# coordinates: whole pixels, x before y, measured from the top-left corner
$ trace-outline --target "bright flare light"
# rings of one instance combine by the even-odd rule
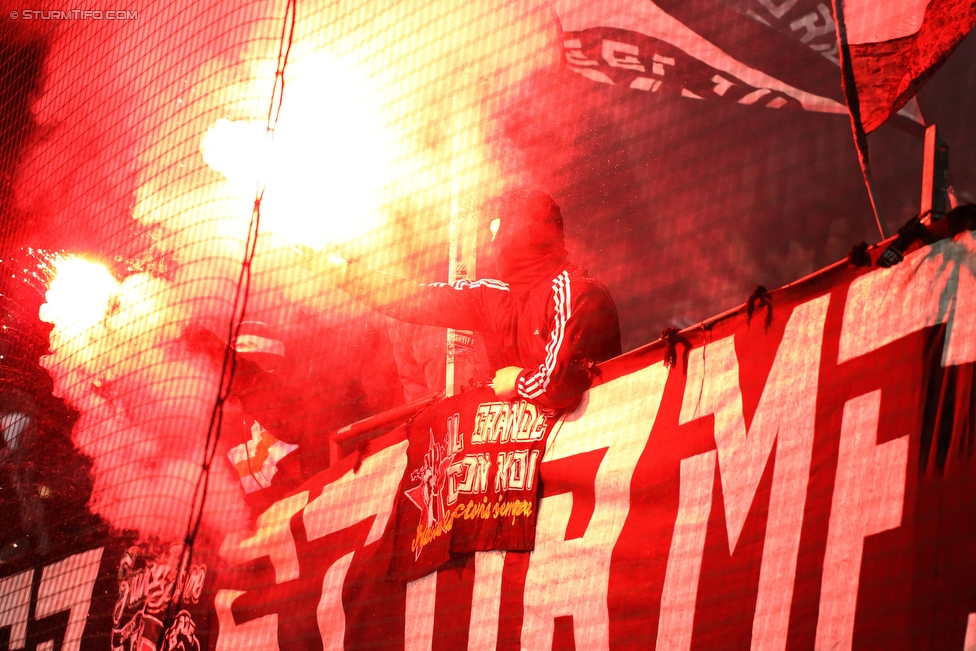
[[[72,255],[55,259],[53,263],[55,275],[46,294],[46,303],[40,307],[40,319],[53,324],[64,334],[64,340],[71,340],[91,330],[105,318],[111,302],[118,293],[121,286],[104,265]]]
[[[303,243],[314,246],[346,242],[379,227],[384,191],[392,180],[397,146],[391,131],[379,117],[378,96],[370,91],[365,79],[342,69],[342,64],[317,53],[295,63],[286,86],[282,111],[271,143],[263,121],[218,120],[202,139],[201,152],[207,165],[227,177],[242,200],[252,200],[259,184],[266,179],[267,184],[261,208],[262,230],[280,235],[286,243]]]
[[[237,121],[222,118],[215,123],[204,136],[201,145],[201,153],[208,166],[231,180],[241,191],[256,190],[258,183],[268,175],[267,163],[271,155],[271,141],[265,125],[255,121]]]

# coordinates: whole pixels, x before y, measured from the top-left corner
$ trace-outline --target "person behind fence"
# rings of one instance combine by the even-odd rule
[[[303,264],[322,273],[333,284],[364,303],[393,318],[412,323],[482,332],[494,376],[492,386],[499,399],[527,399],[546,409],[558,410],[573,407],[591,384],[595,365],[621,353],[620,333],[616,307],[606,287],[568,259],[561,210],[551,197],[536,190],[521,190],[503,196],[497,203],[497,217],[490,222],[489,278],[443,283],[419,284],[403,278],[369,269],[364,264],[335,256],[305,252]]]

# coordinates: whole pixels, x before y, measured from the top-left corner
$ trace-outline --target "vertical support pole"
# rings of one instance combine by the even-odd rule
[[[476,278],[475,247],[477,236],[476,202],[474,198],[478,184],[478,175],[476,151],[479,144],[477,138],[480,131],[478,121],[480,116],[477,93],[470,92],[478,87],[455,88],[451,101],[454,122],[452,130],[450,176],[451,189],[449,235],[449,258],[448,283]],[[473,332],[449,328],[447,332],[447,350],[445,388],[445,396],[453,396],[472,379],[474,368],[473,351],[474,337]]]
[[[452,99],[455,116],[455,121],[452,146],[451,173],[450,177],[451,187],[451,196],[449,230],[449,256],[448,283],[452,284],[459,280],[459,270],[462,278],[467,277],[466,269],[460,269],[461,253],[460,230],[461,230],[459,204],[460,182],[458,171],[460,154],[459,149],[459,137],[461,117],[457,109],[457,92]],[[453,327],[447,329],[446,356],[445,397],[456,395],[456,331]]]
[[[924,217],[928,215],[933,222],[942,218],[948,210],[949,204],[948,177],[947,178],[949,153],[948,147],[938,134],[937,126],[934,124],[927,127],[925,134],[920,215]]]

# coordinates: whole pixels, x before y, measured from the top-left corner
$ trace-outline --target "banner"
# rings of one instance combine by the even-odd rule
[[[976,238],[969,232],[916,250],[890,270],[842,263],[777,292],[753,311],[746,306],[683,333],[690,345],[677,344],[675,365],[664,366],[665,346],[660,341],[601,365],[602,376],[577,409],[555,423],[538,464],[542,488],[532,552],[489,551],[455,555],[446,566],[415,581],[395,581],[389,574],[400,536],[415,537],[422,511],[404,491],[419,484],[410,467],[450,455],[424,456],[452,434],[465,433],[463,454],[478,454],[473,436],[500,430],[483,417],[495,410],[485,392],[470,392],[435,406],[411,425],[372,442],[369,451],[342,460],[260,514],[255,529],[224,540],[214,560],[195,557],[183,575],[162,559],[141,564],[132,552],[99,565],[98,551],[83,549],[57,567],[0,575],[0,647],[35,648],[54,636],[64,649],[109,647],[110,625],[101,624],[114,603],[124,604],[115,628],[124,626],[141,604],[97,585],[118,568],[126,590],[135,595],[152,566],[166,565],[170,590],[213,610],[161,623],[174,647],[228,650],[359,649],[968,649],[976,638],[976,570],[971,524],[976,520],[976,403],[972,376],[976,358]],[[507,432],[541,432],[527,405]],[[37,633],[36,620],[65,611],[57,635]],[[477,499],[461,495],[459,474],[456,506]],[[92,603],[88,629],[80,605]],[[422,434],[408,443],[408,428]]]
[[[405,427],[409,440],[407,470],[398,496],[395,533],[396,543],[393,574],[401,578],[418,578],[444,566],[460,555],[477,551],[531,551],[534,547],[537,507],[539,461],[556,415],[524,400],[498,401],[490,389],[480,389],[442,402]]]
[[[324,648],[493,649],[961,649],[976,632],[976,567],[972,562],[971,524],[976,516],[976,470],[972,372],[976,356],[976,241],[967,233],[916,251],[892,269],[860,268],[844,263],[779,292],[750,319],[744,309],[693,331],[674,368],[665,368],[659,343],[604,364],[604,382],[591,390],[578,410],[562,419],[539,464],[543,486],[532,553],[485,552],[459,559],[453,566],[408,584],[386,581],[391,517],[404,469],[406,443],[391,438],[353,470],[351,461],[270,511],[256,537],[226,551],[255,570],[217,593],[218,648],[299,648],[301,635],[319,636]]]

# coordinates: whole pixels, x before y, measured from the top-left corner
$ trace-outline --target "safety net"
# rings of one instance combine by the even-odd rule
[[[976,7],[960,0],[843,3],[812,0],[358,0],[65,3],[3,1],[0,22],[0,649],[36,651],[258,649],[976,648],[976,569],[972,561],[976,251],[973,244],[976,122]],[[523,292],[499,248],[520,264],[551,254],[546,237],[565,242],[567,271]],[[379,306],[368,294],[399,287],[402,279],[476,298],[472,303],[414,306],[414,296]],[[578,361],[583,379],[562,395],[562,351],[586,339],[587,326],[620,344]],[[546,225],[512,231],[511,199],[549,201]],[[521,357],[512,394],[501,393],[499,339],[539,353]],[[586,324],[595,286],[606,318]]]

